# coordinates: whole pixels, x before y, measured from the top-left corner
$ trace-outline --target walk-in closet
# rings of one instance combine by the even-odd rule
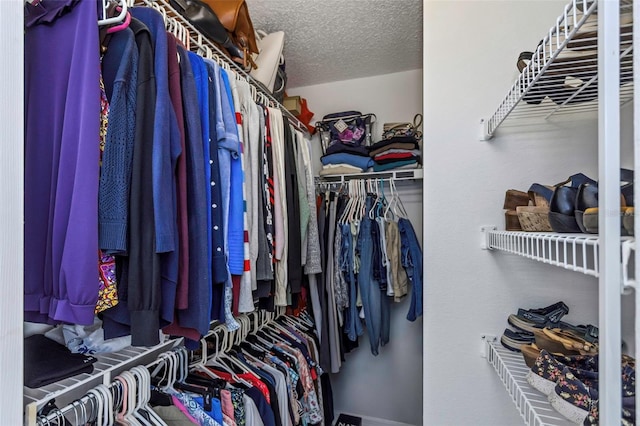
[[[257,77],[251,42],[234,45],[242,30],[207,31],[217,22],[198,0],[0,0],[0,194],[0,275],[4,288],[0,312],[0,425],[88,424],[169,424],[162,416],[208,425],[356,425],[503,426],[638,425],[635,371],[640,323],[636,268],[640,258],[635,241],[635,201],[640,195],[634,172],[640,162],[640,98],[633,83],[640,65],[632,49],[640,43],[640,0],[394,0],[245,0],[260,41],[285,36],[270,75]],[[56,67],[95,40],[104,46],[117,39],[123,48],[137,46],[137,70],[168,68],[129,93],[164,85],[174,90],[140,100],[167,108],[135,109],[129,98],[119,99],[140,117],[149,118],[155,139],[133,131],[127,138],[148,141],[131,154],[137,206],[152,213],[153,221],[137,220],[134,233],[106,225],[88,236],[79,231],[78,211],[107,184],[97,173],[130,157],[98,151],[102,123],[105,147],[114,139],[105,120],[113,92],[114,68],[104,88],[94,83],[87,98],[83,80],[61,78]],[[57,262],[74,276],[91,271],[93,258],[108,271],[118,271],[139,284],[119,308],[109,304],[109,274],[89,294],[79,285],[80,303],[34,290],[34,276],[43,275],[42,283],[72,279],[65,273],[54,279],[40,272]],[[37,349],[63,324],[62,344],[91,325],[95,307],[101,309],[105,336],[97,345],[126,344],[109,353],[92,353],[96,343],[63,364],[49,363],[62,352]],[[65,130],[92,125],[97,127],[92,158],[68,149],[69,136],[43,148],[38,143]],[[98,69],[115,65],[107,47],[104,63],[92,49],[75,66],[98,83]],[[46,204],[47,186],[70,179],[79,191]],[[92,18],[62,37],[56,31],[56,24],[81,10]],[[163,164],[187,180],[161,199],[159,190],[175,183],[159,170]],[[149,147],[164,137],[173,142],[158,164]],[[146,265],[150,258],[159,299],[149,298]],[[114,198],[92,214],[96,222],[115,211]],[[167,47],[167,63],[155,63],[157,45]],[[149,256],[125,261],[130,246]],[[157,222],[178,230],[158,238]],[[52,167],[46,156],[65,157],[64,167]],[[25,360],[45,359],[25,375]],[[41,96],[63,86],[65,96]],[[118,79],[121,92],[135,77]],[[73,126],[56,126],[56,113]],[[86,101],[96,105],[96,115],[87,114]],[[231,37],[214,45],[208,38]],[[186,205],[183,216],[170,217]]]
[[[0,51],[5,59],[0,67],[0,190],[5,199],[0,216],[0,276],[5,287],[0,313],[0,386],[5,397],[0,404],[0,425],[168,424],[235,425],[426,425],[424,383],[428,346],[424,338],[427,288],[425,207],[427,123],[423,105],[423,3],[417,0],[402,0],[399,10],[383,2],[256,0],[0,0]]]

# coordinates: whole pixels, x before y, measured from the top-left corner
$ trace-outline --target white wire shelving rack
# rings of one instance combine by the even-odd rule
[[[90,389],[100,384],[108,385],[119,373],[137,365],[145,364],[155,359],[158,354],[169,350],[182,342],[182,338],[177,339],[168,339],[153,347],[128,347],[117,352],[92,355],[99,360],[93,364],[94,372],[80,374],[40,388],[32,389],[24,386],[23,402],[24,408],[24,422],[25,426],[31,426],[36,424],[38,410],[51,400],[55,398],[57,407],[67,405],[84,394]]]
[[[554,409],[548,401],[546,396],[528,384],[525,376],[529,370],[525,363],[521,354],[507,350],[492,338],[485,339],[487,361],[493,366],[517,408],[526,425],[533,426],[568,426],[574,424],[563,417]]]
[[[401,181],[407,181],[423,179],[424,171],[421,167],[417,169],[405,170],[393,170],[382,172],[366,172],[354,174],[324,175],[315,177],[316,184],[324,183],[327,184],[341,184],[351,180],[374,179]]]
[[[573,239],[539,234],[532,237],[496,234],[496,248],[594,276],[598,278],[599,372],[599,424],[619,424],[621,409],[621,320],[622,316],[621,295],[624,279],[629,287],[635,288],[634,266],[640,257],[634,241],[621,239],[620,214],[608,214],[618,210],[620,201],[620,108],[634,101],[634,165],[640,166],[640,99],[633,84],[634,64],[640,66],[639,58],[632,55],[633,44],[640,46],[640,35],[637,27],[640,21],[640,0],[571,0],[536,49],[531,58],[493,115],[483,122],[482,139],[488,141],[509,118],[509,125],[539,125],[553,117],[566,116],[572,119],[583,117],[584,113],[597,111],[598,135],[599,227],[601,233],[596,243],[578,235]],[[640,337],[640,316],[635,314],[636,342]],[[636,312],[640,312],[640,294],[636,290]],[[574,257],[562,257],[565,253],[573,255],[573,244],[577,246]],[[635,195],[640,197],[639,180],[635,186]],[[640,356],[640,345],[636,345],[636,357]],[[636,224],[640,219],[640,212],[635,212]],[[495,242],[482,242],[486,248]],[[640,398],[636,406],[640,410]]]
[[[521,256],[526,258],[572,271],[599,278],[599,268],[600,236],[592,234],[563,234],[548,232],[519,232],[484,229],[486,242],[483,247],[492,250],[497,250]],[[635,287],[634,260],[632,253],[635,249],[635,238],[624,235],[621,239],[622,287]]]
[[[597,12],[598,0],[572,0],[564,9],[562,13],[537,47],[532,46],[532,56],[494,112],[488,119],[482,121],[482,140],[491,139],[500,125],[516,125],[529,124],[569,114],[573,117],[578,114],[598,111],[598,16]],[[633,100],[632,11],[632,0],[620,0],[620,104],[625,105]]]

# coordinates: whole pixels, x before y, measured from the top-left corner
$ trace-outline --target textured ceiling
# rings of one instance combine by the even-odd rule
[[[286,86],[290,88],[422,68],[422,18],[422,0],[246,0],[254,27],[269,32],[280,30],[285,32],[285,56],[288,81]]]

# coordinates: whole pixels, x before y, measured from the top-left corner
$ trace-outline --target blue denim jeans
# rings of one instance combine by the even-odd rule
[[[400,233],[401,243],[402,264],[412,285],[410,308],[406,320],[413,321],[423,314],[423,255],[412,224],[407,219],[401,218],[398,223]]]
[[[377,283],[380,290],[381,329],[380,330],[380,344],[383,346],[389,342],[390,332],[390,311],[391,307],[390,298],[386,295],[388,283],[386,267],[382,259],[386,257],[386,247],[383,247],[381,240],[381,233],[384,233],[383,223],[381,229],[381,223],[377,220],[373,220],[371,227],[371,234],[373,249],[373,276]]]
[[[360,266],[358,276],[358,284],[364,311],[367,331],[369,337],[372,354],[378,355],[378,351],[380,336],[381,319],[380,304],[380,296],[379,283],[375,280],[373,272],[373,245],[371,235],[372,220],[365,216],[361,221],[358,239],[358,249],[360,260]]]
[[[348,291],[349,305],[346,311],[344,329],[350,341],[354,341],[363,334],[362,324],[358,314],[358,310],[356,305],[357,301],[357,294],[356,279],[354,271],[354,256],[353,237],[351,233],[351,228],[349,224],[340,224],[339,228],[342,236],[340,258],[340,268],[345,280],[348,284]]]
[[[372,227],[377,225],[374,220],[365,215],[361,222],[360,227],[357,246],[360,260],[360,266],[358,276],[358,283],[364,310],[365,318],[371,349],[372,355],[378,355],[378,350],[380,343],[383,329],[385,325],[384,320],[388,323],[390,315],[388,310],[383,309],[382,297],[383,293],[380,289],[379,281],[374,278]],[[366,204],[366,211],[370,211],[372,204],[372,198],[368,196]]]

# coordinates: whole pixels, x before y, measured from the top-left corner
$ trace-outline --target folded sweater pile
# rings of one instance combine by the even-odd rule
[[[374,160],[373,171],[384,171],[401,168],[418,168],[421,162],[421,155],[418,142],[415,136],[397,136],[377,142],[370,147],[370,157]]]
[[[343,143],[334,143],[326,149],[326,154],[320,158],[323,165],[319,175],[351,174],[364,172],[374,165],[374,161],[370,155],[369,147],[362,145],[358,145]]]

